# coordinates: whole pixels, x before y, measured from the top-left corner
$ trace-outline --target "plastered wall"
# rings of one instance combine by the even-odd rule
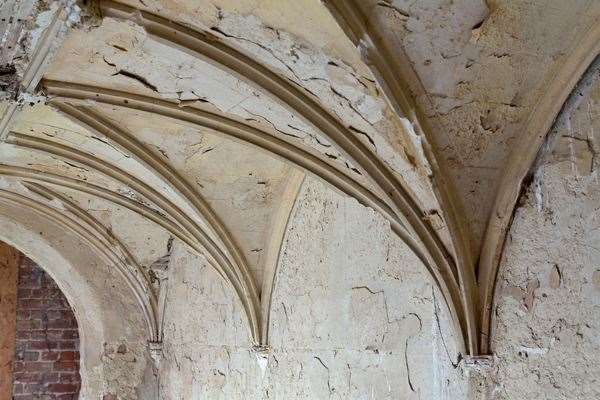
[[[455,343],[441,296],[433,287],[423,267],[404,245],[392,235],[386,222],[374,212],[312,180],[307,180],[300,194],[287,230],[275,282],[270,331],[270,349],[260,352],[253,350],[238,305],[226,294],[229,289],[203,261],[175,243],[169,269],[163,359],[160,372],[160,399],[397,399],[461,399],[466,386]]]
[[[522,195],[505,247],[497,285],[494,326],[493,349],[496,359],[496,366],[492,372],[489,394],[492,399],[593,399],[599,397],[600,340],[598,334],[600,319],[599,209],[600,191],[596,154],[600,124],[600,97],[599,64],[596,60],[575,89],[560,114],[540,155],[530,183]]]

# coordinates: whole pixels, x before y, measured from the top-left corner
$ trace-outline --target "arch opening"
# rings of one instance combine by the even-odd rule
[[[49,400],[78,400],[81,381],[79,370],[80,355],[79,350],[79,335],[78,324],[74,313],[65,296],[49,274],[31,260],[22,254],[18,254],[16,289],[16,310],[15,348],[12,370],[12,398],[16,400],[32,398],[43,398]]]
[[[114,267],[99,255],[77,236],[68,230],[63,229],[34,211],[8,203],[0,203],[0,225],[2,229],[0,240],[19,250],[34,263],[42,267],[64,294],[78,323],[80,346],[80,358],[79,369],[81,378],[80,399],[94,399],[115,396],[119,398],[136,398],[137,393],[155,385],[151,378],[152,363],[148,356],[147,347],[148,336],[145,322],[135,297]],[[75,357],[75,353],[68,356]]]

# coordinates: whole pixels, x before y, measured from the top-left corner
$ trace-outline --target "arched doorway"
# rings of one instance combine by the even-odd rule
[[[6,334],[2,347],[4,366],[0,380],[3,397],[16,399],[42,398],[48,400],[74,400],[78,398],[81,385],[81,379],[79,371],[79,334],[77,321],[73,311],[63,293],[53,279],[33,261],[15,249],[1,242],[2,270],[3,274],[1,311],[3,318],[3,330]]]

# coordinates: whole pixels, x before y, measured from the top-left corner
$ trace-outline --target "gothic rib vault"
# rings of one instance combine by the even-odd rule
[[[0,199],[3,217],[17,232],[1,238],[25,251],[39,246],[59,249],[69,244],[59,238],[43,238],[60,229],[92,251],[88,258],[120,274],[124,310],[137,309],[152,356],[159,360],[168,311],[167,271],[176,241],[216,270],[243,311],[250,340],[257,354],[268,353],[274,328],[271,318],[284,244],[304,189],[317,181],[376,213],[412,254],[444,298],[459,355],[472,360],[489,355],[496,284],[506,238],[522,188],[561,108],[600,50],[600,2],[457,1],[408,2],[392,0],[212,1],[130,0],[86,2],[12,0],[2,7],[2,43],[3,87],[0,127]],[[61,260],[86,258],[72,250],[45,250],[38,258]]]
[[[181,107],[181,101],[166,100],[144,93],[144,86],[158,92],[156,88],[143,74],[120,69],[111,75],[120,75],[143,82],[137,91],[115,89],[100,79],[78,82],[75,74],[91,74],[95,72],[81,71],[81,66],[71,58],[68,63],[77,71],[65,69],[55,75],[51,66],[41,84],[50,104],[97,135],[101,135],[122,146],[122,152],[147,168],[180,196],[179,201],[190,204],[195,215],[187,214],[159,193],[142,184],[140,179],[125,173],[116,165],[104,162],[70,147],[10,130],[6,141],[11,144],[81,164],[135,190],[162,209],[171,219],[171,234],[183,240],[181,230],[189,234],[186,243],[196,242],[196,250],[207,249],[214,259],[213,264],[233,285],[244,304],[255,342],[266,345],[266,339],[261,333],[261,311],[256,286],[264,286],[250,275],[246,261],[227,231],[205,200],[162,160],[105,118],[84,105],[89,101],[162,115],[193,126],[205,128],[254,145],[312,173],[332,184],[337,188],[385,214],[395,231],[413,248],[434,274],[445,294],[450,297],[458,320],[464,318],[451,258],[432,227],[423,219],[424,213],[415,202],[407,187],[368,147],[368,143],[357,138],[350,123],[346,126],[328,110],[316,102],[311,93],[235,49],[210,33],[190,29],[153,14],[112,2],[100,2],[100,8],[106,18],[117,17],[106,22],[117,29],[128,26],[125,21],[137,18],[148,35],[178,51],[183,50],[193,56],[184,61],[195,62],[193,58],[207,58],[212,65],[239,76],[243,82],[259,87],[278,102],[291,111],[290,117],[306,121],[316,129],[315,137],[338,151],[345,164],[341,167],[327,158],[337,159],[337,155],[324,154],[282,135],[297,136],[269,127],[260,127],[242,120],[229,117],[211,107]],[[66,181],[63,177],[42,175],[37,171],[18,170],[6,167],[4,175],[27,177],[42,182]],[[101,67],[117,68],[104,54]],[[206,224],[203,231],[193,219],[202,218]],[[70,181],[61,184],[71,188],[78,183]],[[59,53],[55,65],[66,59]],[[209,231],[216,235],[222,247],[211,237]],[[147,320],[157,320],[157,315],[146,315]],[[268,309],[268,296],[262,296],[267,303],[262,309]],[[86,39],[77,38],[81,44],[88,44]],[[123,53],[118,43],[112,47]],[[192,94],[188,102],[193,102],[197,94]],[[143,308],[157,310],[154,305]],[[128,136],[128,144],[121,143]]]

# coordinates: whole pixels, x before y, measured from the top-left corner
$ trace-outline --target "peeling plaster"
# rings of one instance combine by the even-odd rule
[[[590,152],[589,146],[573,147],[563,137],[581,137],[594,143],[598,122],[597,117],[599,85],[597,61],[588,71],[570,97],[556,121],[535,166],[535,185],[524,189],[505,247],[498,282],[500,289],[496,296],[494,321],[493,350],[497,357],[493,380],[490,385],[497,399],[522,398],[534,399],[553,398],[570,398],[591,399],[598,396],[597,379],[599,342],[594,332],[598,326],[599,288],[595,283],[597,248],[597,231],[598,171],[594,162],[581,169],[581,162]]]

